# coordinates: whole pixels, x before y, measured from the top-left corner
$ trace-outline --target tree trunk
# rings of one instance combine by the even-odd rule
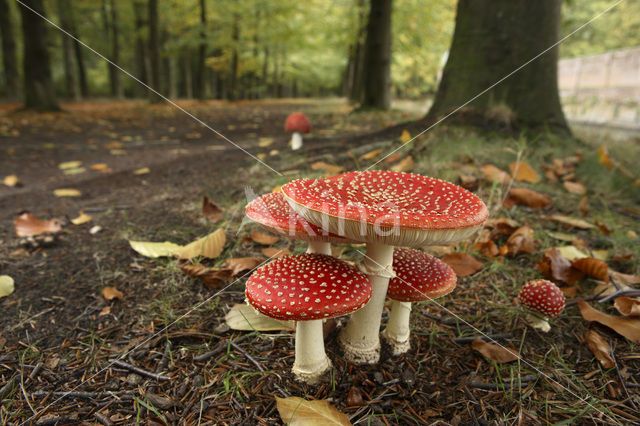
[[[155,90],[159,92],[160,90],[160,64],[158,18],[158,0],[149,0],[148,7],[148,11],[149,15],[148,19],[149,23],[149,46],[151,70],[150,74],[151,78],[150,86]],[[154,102],[162,101],[160,97],[151,92],[150,95],[150,99]]]
[[[17,63],[17,52],[11,12],[9,8],[8,0],[0,0],[0,35],[2,39],[2,52],[6,89],[6,98],[17,101],[20,97],[21,87]]]
[[[206,0],[200,0],[200,22],[202,27],[200,36],[201,38],[198,50],[198,55],[196,68],[195,85],[195,90],[197,98],[201,100],[206,99],[207,95],[205,73],[205,63],[207,51],[206,36],[206,27],[207,23],[206,14]]]
[[[80,97],[77,74],[77,69],[74,54],[74,40],[64,33],[60,33],[63,50],[63,63],[65,76],[66,96],[69,98],[77,101]],[[68,32],[71,26],[69,16],[71,12],[71,3],[67,0],[57,0],[57,8],[61,27]]]
[[[118,17],[115,0],[110,0],[111,18],[111,41],[112,39],[111,48],[111,61],[119,66],[119,36]],[[114,65],[110,65],[111,89],[112,96],[119,98],[123,98],[123,91],[121,83],[120,72]]]
[[[477,98],[472,99],[558,41],[561,13],[561,0],[539,0],[531,2],[514,2],[510,0],[460,0],[458,4],[455,30],[450,52],[434,102],[427,116],[431,121],[449,113],[470,101],[467,111],[469,117],[475,120],[480,117],[483,125],[490,125],[531,128],[546,127],[553,131],[567,134],[569,130],[560,105],[557,81],[558,51],[555,47]]]
[[[228,100],[232,101],[237,99],[238,81],[238,53],[239,31],[239,20],[240,18],[238,14],[234,14],[234,17],[232,31],[232,40],[233,46],[231,66],[230,85],[229,94]]]
[[[51,75],[50,60],[46,42],[47,34],[44,20],[26,7],[20,7],[22,19],[22,26],[24,54],[23,67],[25,85],[25,108],[44,110],[60,110],[56,98],[55,89]],[[46,16],[42,0],[23,0],[23,2],[42,16]]]
[[[184,93],[185,97],[190,99],[193,98],[193,86],[192,75],[191,60],[191,56],[187,55],[182,57],[183,63],[183,70],[184,76],[183,80],[184,88]]]
[[[137,79],[143,83],[148,84],[147,47],[145,42],[146,18],[145,7],[144,3],[139,0],[133,0],[134,21],[135,65],[135,75]],[[146,97],[148,90],[141,84],[135,81],[134,86],[134,92],[136,97],[141,98]]]
[[[365,45],[363,75],[363,88],[362,107],[366,108],[389,109],[391,101],[391,82],[390,77],[391,55],[391,26],[392,0],[372,0],[367,28],[367,33]]]
[[[347,96],[350,101],[356,103],[361,102],[363,94],[363,82],[364,74],[363,70],[364,66],[364,48],[366,36],[366,10],[364,0],[358,0],[359,17],[358,22],[358,30],[357,39],[354,44],[352,57],[350,59],[350,67],[348,76],[347,89],[348,91]]]
[[[77,67],[77,71],[79,87],[81,97],[85,98],[89,96],[89,89],[86,75],[86,71],[83,54],[84,47],[81,45],[79,41],[74,39],[73,44],[75,60]],[[67,10],[68,26],[69,24],[67,31],[77,39],[80,39],[76,31],[73,9],[70,6]]]

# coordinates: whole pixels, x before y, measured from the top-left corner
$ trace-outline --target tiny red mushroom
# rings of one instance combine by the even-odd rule
[[[547,318],[553,318],[557,317],[563,312],[565,305],[565,298],[561,290],[552,282],[542,279],[537,279],[526,283],[521,290],[519,296],[520,303],[525,307],[532,311],[537,313]]]
[[[295,356],[293,371],[297,378],[308,383],[315,383],[331,365],[324,348],[322,320],[352,313],[366,305],[371,297],[371,287],[366,276],[347,263],[330,256],[319,254],[304,254],[292,256],[281,257],[257,269],[248,280],[246,286],[246,298],[248,303],[261,313],[272,318],[296,321]]]
[[[309,120],[306,115],[300,112],[294,112],[288,116],[285,122],[285,132],[292,132],[292,136],[291,143],[292,150],[296,150],[300,149],[303,145],[303,141],[302,134],[308,134],[311,130],[311,125]]]

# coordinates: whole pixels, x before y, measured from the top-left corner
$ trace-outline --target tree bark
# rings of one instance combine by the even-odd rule
[[[359,13],[357,38],[352,48],[350,60],[350,68],[347,75],[347,97],[352,102],[357,103],[361,102],[363,94],[364,60],[364,48],[366,36],[366,10],[364,0],[358,0],[358,7]]]
[[[135,58],[136,76],[138,80],[145,84],[148,84],[147,53],[144,36],[147,23],[145,17],[145,7],[144,3],[138,0],[134,0],[133,4],[134,16],[134,22],[135,34],[134,38],[135,42]],[[134,90],[136,97],[143,98],[149,90],[136,81]]]
[[[46,43],[47,33],[44,20],[26,7],[20,7],[22,19],[22,25],[24,56],[23,66],[24,66],[25,107],[29,109],[35,109],[43,111],[60,110],[57,100],[51,73],[49,54]],[[46,16],[42,0],[23,0],[25,4],[41,15]]]
[[[389,109],[391,102],[391,81],[390,77],[391,61],[391,26],[392,0],[371,0],[371,6],[369,16],[365,45],[363,75],[363,93],[361,107],[366,108]]]
[[[239,31],[239,20],[240,18],[238,14],[234,14],[233,24],[232,31],[232,39],[233,47],[231,65],[230,83],[230,87],[228,95],[228,100],[232,101],[237,99],[238,83],[238,53]]]
[[[67,11],[68,26],[65,30],[75,37],[73,41],[73,47],[76,66],[77,64],[77,72],[79,88],[81,97],[85,98],[89,96],[89,89],[86,74],[86,70],[84,61],[83,48],[84,48],[77,39],[79,38],[76,30],[74,13],[73,8],[69,7]]]
[[[0,35],[2,39],[2,52],[6,89],[6,97],[11,100],[19,100],[21,89],[20,79],[17,62],[17,50],[11,12],[9,8],[8,0],[0,0]]]
[[[149,46],[151,69],[150,75],[151,79],[150,86],[155,90],[159,92],[160,90],[160,60],[159,45],[158,0],[149,0],[148,7],[149,19],[148,17],[149,25]],[[154,102],[158,102],[162,99],[152,92],[150,92],[150,99]]]
[[[110,0],[111,24],[111,61],[115,64],[119,64],[119,55],[120,51],[119,44],[119,36],[118,17],[115,0]],[[121,83],[120,72],[116,67],[110,64],[111,90],[112,96],[119,98],[123,98],[123,91]]]
[[[63,62],[65,77],[66,96],[69,98],[77,101],[80,97],[80,93],[78,83],[77,70],[74,53],[74,40],[65,33],[60,33],[63,50]],[[58,13],[60,20],[60,26],[68,32],[71,26],[69,16],[71,12],[71,3],[67,0],[57,0]]]
[[[183,75],[184,93],[185,97],[190,99],[193,98],[193,88],[192,75],[191,60],[191,56],[187,55],[182,57],[183,65]]]
[[[207,51],[206,36],[206,28],[207,24],[206,13],[206,0],[200,0],[200,22],[202,27],[200,36],[201,38],[198,48],[198,55],[196,68],[195,85],[195,90],[197,98],[201,100],[206,99],[207,95],[205,73],[205,63]]]
[[[556,46],[476,99],[472,99],[558,41],[559,36],[561,13],[561,0],[539,0],[531,2],[515,2],[511,0],[460,0],[458,4],[455,29],[450,52],[436,96],[427,118],[433,120],[455,110],[471,100],[467,109],[468,117],[475,121],[479,116],[483,126],[506,126],[518,128],[536,128],[545,127],[553,131],[567,134],[569,130],[560,105],[557,81],[558,50]]]

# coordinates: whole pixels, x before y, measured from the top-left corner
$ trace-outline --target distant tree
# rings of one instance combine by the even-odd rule
[[[356,0],[356,6],[358,18],[357,21],[357,29],[356,38],[350,47],[348,64],[345,77],[345,89],[346,95],[351,102],[358,103],[361,101],[363,92],[362,82],[364,75],[363,71],[364,63],[364,55],[367,21],[366,9],[364,0]]]
[[[427,116],[430,120],[447,114],[464,104],[519,67],[558,41],[561,13],[561,0],[538,0],[529,2],[506,0],[460,0],[458,4],[455,29],[450,52],[434,102]],[[484,119],[483,123],[491,123],[494,117],[501,126],[507,119],[511,125],[533,128],[543,126],[563,134],[569,131],[560,103],[557,82],[557,70],[558,50],[553,48],[470,103],[470,111],[476,120],[476,113]]]
[[[149,19],[148,17],[149,27],[149,41],[150,63],[151,72],[150,73],[151,78],[150,85],[153,89],[159,92],[160,90],[160,58],[158,10],[158,0],[149,0],[148,7]],[[151,94],[151,100],[156,102],[161,101],[159,97],[152,93]]]
[[[18,70],[16,44],[11,13],[9,7],[8,0],[0,0],[0,35],[2,39],[2,52],[6,89],[6,95],[8,99],[17,100],[20,96],[20,78]]]
[[[25,108],[41,110],[59,110],[51,73],[50,60],[46,41],[47,37],[46,22],[40,17],[26,7],[20,7],[24,49],[24,57],[23,66],[25,94]],[[46,16],[42,0],[22,0],[25,4],[42,16]]]
[[[361,106],[367,108],[389,109],[391,102],[391,28],[392,0],[371,0],[364,54],[364,66],[362,70],[363,92]]]
[[[76,60],[74,50],[74,40],[63,32],[60,32],[61,39],[63,50],[63,63],[65,78],[65,82],[66,96],[74,100],[80,100],[80,88],[78,84],[78,69],[76,65]],[[60,20],[60,26],[67,31],[71,28],[70,15],[72,6],[68,0],[57,0],[56,3]]]
[[[206,27],[207,23],[206,0],[200,0],[200,23],[201,27],[200,36],[200,41],[198,47],[198,51],[195,82],[195,94],[198,99],[205,99],[207,95],[205,73],[205,63],[207,52]]]
[[[148,75],[147,58],[147,47],[145,41],[145,33],[147,24],[146,19],[146,7],[143,0],[133,0],[134,22],[134,37],[135,45],[134,49],[135,55],[135,76],[143,83],[148,84],[149,79]],[[147,93],[148,90],[142,85],[136,82],[134,86],[134,91],[137,97],[144,97]]]
[[[118,16],[115,0],[110,0],[110,15],[111,55],[111,60],[114,64],[119,65],[120,59],[119,30]],[[120,70],[118,70],[116,66],[110,64],[109,71],[110,69],[110,83],[112,96],[119,98],[123,97],[123,93]]]

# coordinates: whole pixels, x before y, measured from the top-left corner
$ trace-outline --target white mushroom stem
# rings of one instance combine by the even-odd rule
[[[331,243],[327,242],[319,241],[308,241],[308,247],[306,253],[315,253],[328,255],[332,255],[331,247]]]
[[[410,349],[410,343],[409,339],[410,333],[410,322],[411,302],[403,302],[392,300],[390,315],[386,328],[382,333],[383,338],[387,341],[392,348],[393,355],[399,355],[406,352]]]
[[[292,133],[291,144],[292,150],[297,150],[303,147],[303,138],[301,133],[299,132],[294,132]]]
[[[323,329],[322,320],[313,320],[311,321],[298,321],[296,324],[295,349],[295,359],[292,371],[296,376],[300,380],[310,384],[317,383],[324,372],[331,367],[331,363],[325,352],[324,346]]]
[[[393,275],[392,269],[393,257],[393,246],[377,243],[368,243],[366,256],[361,268],[367,274],[372,287],[372,297],[366,306],[352,314],[347,326],[343,329],[339,337],[339,341],[343,348],[345,358],[356,363],[371,364],[378,362],[380,355],[380,343],[379,338],[381,317],[384,306],[389,280]]]

